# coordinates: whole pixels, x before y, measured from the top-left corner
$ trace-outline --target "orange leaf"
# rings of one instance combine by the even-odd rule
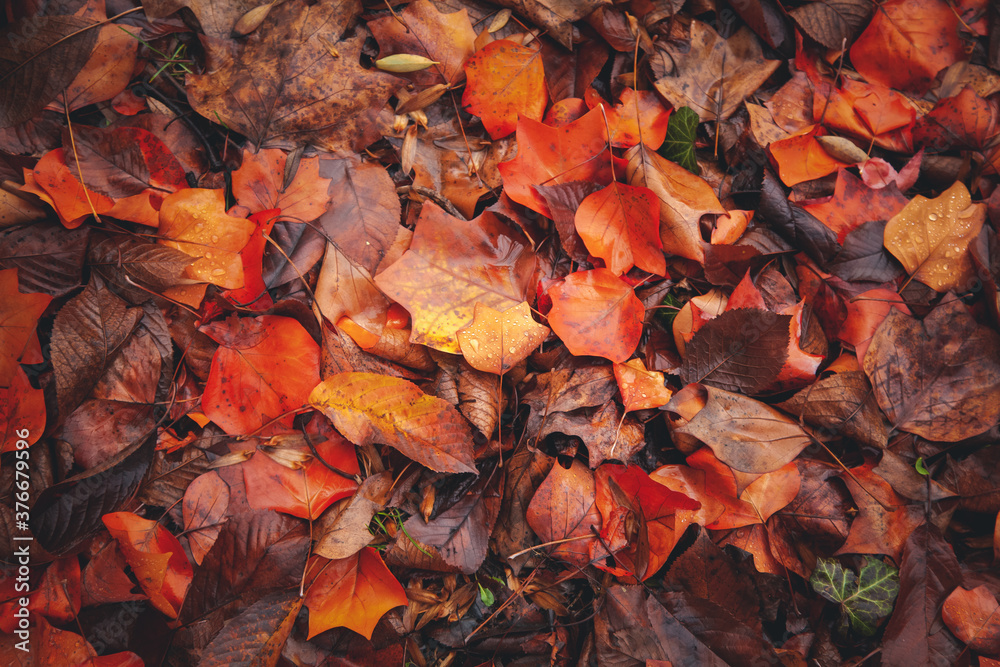
[[[597,269],[572,273],[561,283],[550,288],[549,293],[552,299],[552,308],[548,315],[550,325],[572,354],[579,356],[589,355],[600,356],[621,363],[628,359],[635,350],[641,336],[644,307],[634,293],[633,288],[608,269]]]
[[[839,168],[833,196],[825,201],[818,200],[813,203],[803,203],[803,208],[822,222],[837,234],[839,243],[843,243],[847,234],[866,222],[873,220],[886,220],[894,216],[905,206],[908,201],[894,184],[883,188],[873,189],[864,184],[863,181],[843,168]]]
[[[954,290],[961,292],[971,289],[977,280],[968,245],[978,236],[986,217],[986,205],[981,203],[973,204],[968,190],[961,181],[957,181],[933,200],[917,195],[897,214],[888,221],[884,232],[885,246],[904,266],[911,276],[939,292]]]
[[[390,572],[375,549],[366,547],[354,555],[344,559],[331,561],[317,556],[312,563],[321,564],[322,570],[309,587],[303,604],[309,608],[309,622],[308,639],[328,629],[336,627],[346,627],[370,639],[379,619],[394,607],[408,605],[408,599],[403,588]]]
[[[642,143],[655,151],[663,142],[667,133],[670,111],[653,91],[637,91],[632,88],[625,88],[620,97],[619,103],[612,108],[605,107],[608,125],[611,131],[611,142],[614,147],[629,148],[639,143],[641,133]],[[591,87],[585,92],[587,104],[591,109],[604,102],[598,93]]]
[[[203,330],[221,344],[214,356],[202,400],[202,407],[205,414],[228,433],[236,435],[253,432],[289,411],[301,407],[319,380],[319,347],[304,328],[294,319],[271,315],[255,318],[232,318],[226,322],[207,325]],[[293,415],[284,415],[278,423],[290,427]]]
[[[224,193],[222,189],[206,189],[188,188],[165,197],[160,212],[160,222],[159,231],[162,237],[160,243],[199,258],[185,269],[185,276],[196,281],[211,283],[232,290],[244,285],[243,265],[239,253],[248,243],[256,227],[252,221],[226,214]]]
[[[606,187],[586,197],[576,211],[575,224],[577,230],[591,254],[604,260],[607,267],[616,274],[623,274],[634,266],[653,274],[664,275],[666,268],[659,231],[659,202],[652,190],[639,186],[631,186],[613,182]]]
[[[24,294],[19,291],[16,268],[0,270],[0,385],[9,386],[16,373],[18,362],[25,353],[34,334],[39,318],[53,299],[50,295],[38,293]]]
[[[30,445],[35,443],[42,435],[46,419],[44,391],[32,387],[26,374],[20,366],[16,366],[9,378],[8,387],[0,387],[0,453],[16,450],[18,441],[25,441]]]
[[[438,472],[476,472],[472,451],[472,435],[469,425],[453,406],[442,399],[424,394],[416,385],[403,379],[369,373],[346,372],[333,375],[317,385],[309,397],[309,403],[328,417],[342,434],[357,445],[384,443],[390,445],[418,463]]]
[[[769,147],[771,154],[778,166],[779,175],[782,181],[789,186],[823,177],[835,172],[841,167],[851,166],[830,156],[812,134],[791,137],[771,143]]]
[[[272,509],[310,520],[317,519],[322,512],[333,503],[352,494],[358,488],[356,482],[332,471],[324,463],[350,474],[360,474],[355,447],[337,433],[332,438],[316,444],[315,451],[324,461],[317,460],[304,442],[294,436],[276,436],[272,441],[287,437],[300,441],[280,446],[280,455],[293,455],[295,459],[304,458],[306,462],[290,467],[276,454],[272,457],[267,451],[257,450],[250,460],[241,464],[250,506],[256,509]]]
[[[858,361],[863,360],[873,335],[893,307],[907,315],[911,314],[902,297],[895,291],[883,287],[864,292],[846,303],[847,317],[837,334],[840,340],[854,347]]]
[[[581,118],[561,127],[551,127],[528,118],[520,119],[517,126],[518,155],[512,160],[497,165],[504,182],[504,191],[512,200],[548,217],[552,215],[544,198],[535,191],[533,186],[540,185],[550,186],[573,181],[591,181],[603,186],[613,181],[609,161],[600,156],[607,148],[607,129],[601,109],[593,109]]]
[[[117,512],[104,515],[103,522],[117,542],[142,588],[155,608],[171,618],[176,618],[193,577],[193,570],[179,541],[160,523],[142,518],[130,512]]]
[[[618,384],[625,410],[628,411],[658,408],[669,402],[673,392],[665,386],[665,378],[663,372],[647,371],[641,359],[633,359],[623,363],[615,363],[613,367],[616,380]]]
[[[462,102],[469,112],[480,117],[491,138],[498,139],[509,135],[519,124],[519,117],[540,122],[544,114],[547,97],[540,49],[520,45],[511,41],[502,39],[491,42],[468,59],[465,65],[467,83]]]
[[[1000,607],[995,597],[986,587],[981,585],[970,591],[961,586],[952,591],[944,602],[942,609],[942,620],[955,635],[972,650],[982,654],[995,656],[1000,655]]]
[[[528,302],[521,303],[501,313],[480,303],[476,303],[473,323],[456,332],[464,357],[474,369],[489,373],[502,374],[524,359],[545,340],[551,330],[532,319]]]
[[[375,282],[383,292],[407,308],[413,319],[412,341],[446,352],[459,355],[461,349],[456,332],[473,320],[476,302],[503,312],[525,300],[535,259],[520,235],[512,230],[494,213],[487,212],[468,222],[454,218],[429,201],[423,206],[409,250],[376,278]]]
[[[299,222],[313,221],[325,211],[330,198],[327,190],[331,180],[319,176],[320,159],[316,157],[301,158],[294,176],[288,186],[284,187],[287,152],[277,149],[264,149],[255,154],[245,150],[240,168],[232,173],[233,192],[240,204],[249,208],[253,214],[269,209],[280,209],[282,218]]]
[[[280,209],[267,209],[254,214],[247,218],[257,226],[249,240],[240,253],[245,284],[241,288],[223,291],[224,297],[237,306],[258,311],[265,310],[273,306],[273,301],[267,292],[262,273],[263,257],[267,242],[265,236],[271,234],[274,225],[280,213]]]
[[[366,23],[378,42],[382,55],[403,53],[424,56],[438,64],[424,70],[407,74],[407,78],[419,85],[428,86],[441,83],[455,85],[463,78],[463,63],[474,52],[476,35],[465,8],[449,13],[440,13],[436,5],[428,0],[417,0],[406,5],[400,16],[388,15],[370,20]]]
[[[960,21],[954,9],[945,0],[888,0],[878,5],[872,21],[850,49],[851,61],[859,73],[869,81],[909,92],[924,93],[930,88],[938,71],[965,58],[962,40],[958,32]]]

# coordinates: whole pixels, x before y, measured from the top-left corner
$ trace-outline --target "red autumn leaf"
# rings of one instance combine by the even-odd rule
[[[270,315],[254,318],[232,318],[226,322],[206,325],[203,331],[221,344],[214,355],[202,402],[202,408],[206,416],[230,434],[244,434],[254,432],[276,420],[278,424],[291,427],[292,415],[286,413],[304,405],[310,392],[319,382],[319,347],[300,323],[290,318]]]
[[[607,268],[572,273],[562,282],[549,289],[553,307],[548,314],[550,326],[573,354],[601,356],[620,363],[628,359],[635,350],[642,332],[644,308],[631,287]]]
[[[914,141],[919,145],[931,147],[934,151],[942,151],[954,148],[981,150],[996,136],[998,117],[997,106],[978,96],[971,87],[966,86],[959,94],[939,101],[931,111],[920,118],[913,131]]]
[[[440,472],[476,472],[471,449],[472,434],[468,425],[456,409],[442,399],[424,394],[416,385],[403,379],[370,373],[347,372],[334,375],[317,385],[309,397],[309,403],[326,414],[340,432],[357,445],[365,445],[377,442],[388,444],[417,462]]]
[[[959,33],[960,20],[957,13],[943,0],[888,0],[879,5],[869,25],[850,49],[851,60],[858,72],[869,81],[908,92],[924,93],[932,85],[935,76],[940,70],[964,58],[963,41]]]
[[[0,378],[0,382],[8,386],[8,380],[13,378],[19,361],[28,349],[29,344],[33,338],[38,320],[53,298],[49,295],[40,293],[24,294],[18,290],[18,269],[2,269],[0,273]]]
[[[659,231],[659,203],[655,194],[647,188],[613,182],[606,187],[586,197],[581,203],[575,214],[576,229],[591,254],[604,260],[607,267],[616,274],[623,274],[634,266],[653,274],[664,275],[666,268]]]
[[[115,539],[144,591],[155,608],[172,619],[177,617],[193,576],[193,571],[179,540],[160,523],[142,518],[130,512],[117,512],[104,515],[103,522]]]
[[[824,201],[803,202],[803,208],[822,222],[837,234],[839,243],[843,243],[848,233],[870,220],[887,220],[895,215],[905,206],[908,201],[894,184],[878,189],[872,189],[842,167],[838,172],[833,196]]]
[[[845,133],[858,138],[872,140],[880,145],[887,144],[886,148],[893,148],[896,135],[888,135],[892,131],[908,128],[912,125],[916,116],[916,110],[903,95],[883,85],[863,82],[845,78],[839,87],[832,87],[828,81],[817,76],[814,80],[813,97],[813,117],[818,122],[822,117],[824,126],[835,131]]]
[[[886,481],[872,470],[872,463],[867,463],[850,469],[850,473],[843,473],[839,476],[847,486],[858,508],[858,514],[853,520],[846,541],[835,554],[859,553],[864,554],[886,554],[899,562],[906,542],[912,532],[925,521],[922,507],[910,503],[896,492]]]
[[[230,503],[230,488],[214,470],[196,477],[187,487],[182,504],[185,531],[188,536],[188,541],[194,561],[200,565],[218,536]]]
[[[254,223],[256,227],[247,243],[240,252],[243,271],[244,283],[241,288],[223,291],[224,296],[237,306],[257,311],[269,309],[274,303],[267,293],[262,273],[262,262],[267,243],[266,237],[270,235],[281,211],[277,209],[266,209],[250,216],[248,220]]]
[[[387,611],[409,603],[404,589],[388,570],[376,550],[370,547],[366,547],[354,555],[344,559],[331,560],[316,556],[309,564],[320,571],[309,586],[304,603],[309,609],[309,624],[308,639],[333,627],[346,627],[370,639],[379,620]]]
[[[276,436],[271,442],[280,441],[277,451],[258,449],[249,460],[241,465],[247,490],[248,501],[253,508],[272,509],[310,520],[318,519],[324,510],[336,501],[349,496],[357,489],[357,482],[345,476],[360,474],[354,446],[335,432],[330,439],[314,444],[317,459],[300,436]],[[345,474],[340,474],[330,469],[331,465]]]
[[[971,590],[959,587],[952,591],[944,602],[942,609],[942,619],[951,631],[974,651],[989,656],[1000,656],[1000,605],[993,594],[983,585]]]
[[[593,473],[580,461],[574,460],[568,470],[557,463],[536,490],[526,511],[526,521],[543,542],[560,542],[550,547],[549,553],[554,557],[582,568],[590,562],[591,545],[597,542],[590,528],[601,528],[601,515],[595,503],[595,483]]]
[[[280,209],[282,218],[298,222],[309,222],[316,219],[323,213],[330,198],[327,189],[331,181],[319,175],[320,160],[316,157],[300,158],[293,179],[285,186],[287,153],[276,149],[264,149],[257,153],[244,152],[241,167],[232,173],[233,193],[239,203],[249,208],[252,213],[258,213],[270,209]]]
[[[607,127],[600,109],[593,109],[582,117],[562,127],[551,127],[527,118],[521,119],[517,125],[518,156],[497,166],[503,180],[505,192],[512,200],[551,218],[551,212],[545,200],[532,186],[548,186],[577,181],[592,181],[602,186],[609,184],[613,179],[610,162],[601,155],[607,151]]]
[[[544,114],[547,99],[541,53],[537,46],[524,46],[508,40],[497,40],[488,44],[469,58],[465,65],[467,81],[462,100],[463,105],[473,114],[479,116],[491,137],[497,139],[507,136],[519,126],[519,118],[540,121]]]
[[[495,214],[487,212],[468,222],[457,220],[432,203],[423,206],[411,244],[406,253],[375,279],[379,288],[407,309],[414,320],[411,341],[454,354],[461,353],[456,331],[472,322],[477,302],[502,312],[524,301],[535,259],[520,235],[511,229]]]
[[[637,91],[632,88],[625,88],[619,99],[619,103],[610,108],[593,88],[587,88],[585,100],[588,107],[593,108],[604,102],[608,125],[610,129],[612,146],[623,148],[629,148],[640,143],[640,136],[647,147],[655,150],[663,143],[668,129],[670,110],[653,91]]]

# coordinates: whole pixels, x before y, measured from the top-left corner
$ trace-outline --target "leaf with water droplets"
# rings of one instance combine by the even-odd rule
[[[936,198],[930,199],[917,195],[896,215],[889,220],[884,233],[884,245],[904,266],[913,277],[939,292],[953,291],[964,292],[971,288],[976,275],[969,250],[969,243],[977,237],[985,221],[986,205],[981,203],[972,204],[970,193],[962,182],[958,181]]]
[[[502,313],[481,303],[476,304],[472,323],[456,332],[462,353],[471,366],[483,372],[502,374],[527,357],[548,336],[550,329],[532,320],[530,308],[527,302],[522,302]]]

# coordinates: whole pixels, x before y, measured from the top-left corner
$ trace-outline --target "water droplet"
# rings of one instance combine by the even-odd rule
[[[212,244],[213,243],[217,243],[219,240],[219,236],[214,234],[210,236]]]
[[[216,268],[210,273],[215,276],[220,276],[224,274],[225,274],[225,270],[221,268]]]
[[[934,220],[935,222],[938,218],[937,214],[932,213],[928,215],[929,220],[933,222]]]
[[[467,341],[474,352],[478,352],[480,347],[480,341],[475,338],[471,338]]]
[[[512,346],[511,345],[508,349],[509,354],[515,354],[516,350],[516,348]]]
[[[213,257],[213,253],[209,252],[206,252],[204,256],[208,259],[212,259]]]

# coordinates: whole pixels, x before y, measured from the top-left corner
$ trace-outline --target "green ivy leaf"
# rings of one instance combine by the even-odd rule
[[[845,627],[848,620],[855,631],[866,636],[872,636],[877,628],[878,620],[890,614],[899,589],[898,570],[877,559],[870,559],[857,576],[853,571],[844,569],[837,560],[820,558],[810,580],[812,587],[821,595],[829,600],[840,604],[844,617],[842,622]]]
[[[701,174],[697,162],[695,152],[695,140],[697,127],[699,120],[698,114],[688,107],[682,107],[673,112],[670,117],[666,137],[658,152],[665,157],[697,175]]]

